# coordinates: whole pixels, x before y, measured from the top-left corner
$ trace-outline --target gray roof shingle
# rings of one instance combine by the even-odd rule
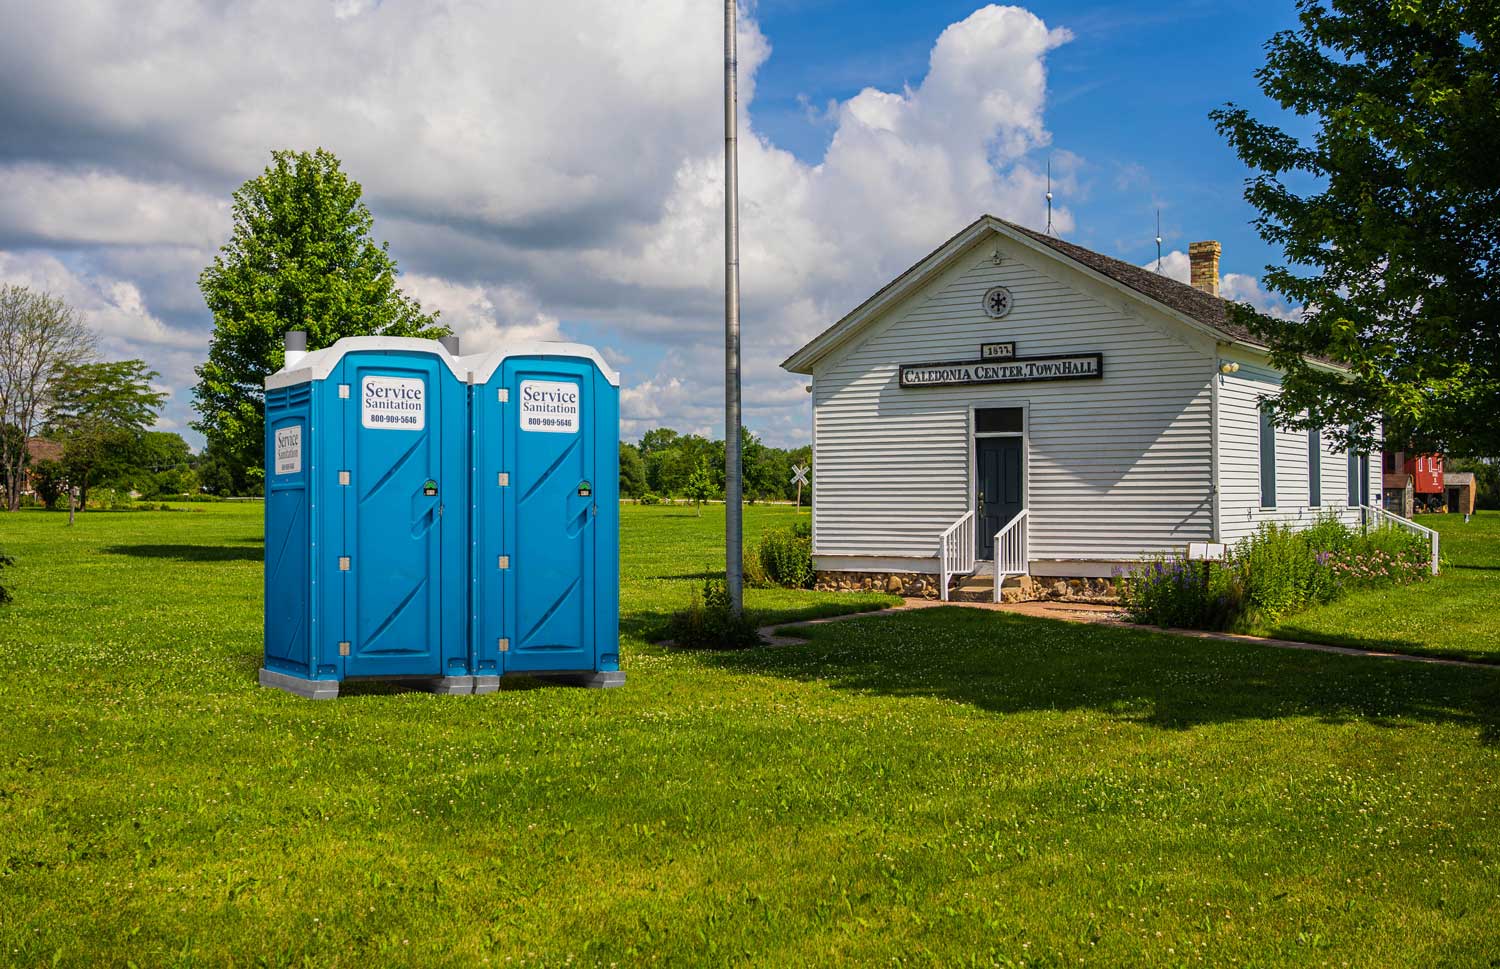
[[[1234,340],[1264,347],[1265,342],[1231,319],[1227,310],[1232,304],[1228,301],[1147,269],[1090,250],[1018,224],[996,218],[1011,229],[1196,321],[1214,329]]]

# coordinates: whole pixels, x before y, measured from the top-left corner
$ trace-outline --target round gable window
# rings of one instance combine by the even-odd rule
[[[997,286],[987,291],[983,299],[983,306],[985,311],[990,318],[997,319],[1004,317],[1010,312],[1013,304],[1013,297],[1010,291],[1004,286]]]

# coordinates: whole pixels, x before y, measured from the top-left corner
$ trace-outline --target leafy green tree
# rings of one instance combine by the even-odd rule
[[[362,187],[343,172],[335,156],[321,148],[314,152],[275,151],[271,166],[234,193],[232,236],[200,277],[200,288],[215,320],[207,362],[199,367],[195,406],[202,418],[194,425],[232,466],[263,467],[263,380],[284,363],[283,336],[288,329],[307,330],[309,350],[327,347],[342,337],[366,335],[437,337],[450,332],[396,286],[397,266],[385,243],[376,244],[371,237],[373,218],[362,200]]]
[[[127,467],[145,432],[153,422],[166,394],[152,390],[150,382],[159,375],[138,359],[114,362],[80,364],[63,368],[52,383],[46,421],[47,429],[64,444],[62,463],[68,482],[79,490],[80,505],[86,507],[88,487],[101,475]]]
[[[29,457],[28,440],[35,435],[45,415],[45,407],[51,383],[63,368],[89,360],[93,351],[93,335],[79,319],[75,311],[61,299],[20,286],[0,284],[0,426],[7,429],[0,437],[0,485],[3,489],[5,509],[16,511]]]
[[[1298,0],[1299,26],[1272,36],[1258,79],[1262,90],[1281,107],[1316,123],[1310,140],[1251,117],[1248,110],[1230,103],[1210,116],[1254,174],[1244,196],[1260,213],[1256,223],[1262,237],[1282,250],[1287,264],[1267,269],[1266,286],[1305,308],[1301,319],[1276,320],[1242,310],[1239,317],[1274,347],[1273,359],[1287,373],[1275,411],[1283,425],[1327,427],[1346,442],[1366,449],[1383,414],[1388,438],[1456,455],[1500,453],[1500,353],[1500,58],[1500,22],[1494,3],[1455,0]],[[1329,357],[1350,367],[1349,380],[1309,361],[1305,355]]]
[[[648,431],[643,435],[639,444],[639,449],[643,458],[649,458],[652,454],[667,451],[675,445],[680,436],[677,431],[667,428],[658,428]]]
[[[232,473],[224,462],[216,458],[209,458],[199,465],[198,474],[201,488],[207,493],[221,497],[228,497],[235,493]]]
[[[694,501],[697,513],[701,518],[701,507],[704,502],[711,500],[719,495],[721,489],[717,487],[710,467],[707,461],[702,461],[694,468],[686,483],[684,490],[685,496]]]
[[[646,489],[646,474],[645,465],[637,448],[629,443],[621,442],[619,446],[619,464],[620,468],[619,489],[622,497],[638,498]]]
[[[44,459],[36,463],[31,470],[32,481],[37,495],[48,510],[55,510],[59,500],[68,488],[66,470],[60,461],[52,459]]]

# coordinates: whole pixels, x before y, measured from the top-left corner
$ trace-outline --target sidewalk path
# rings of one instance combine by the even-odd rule
[[[1107,604],[1042,601],[997,604],[993,603],[950,602],[922,599],[905,599],[903,605],[886,609],[797,622],[771,624],[760,628],[759,633],[769,645],[790,645],[804,642],[806,638],[795,635],[794,630],[835,622],[895,614],[937,607],[955,607],[1004,612],[1027,616],[1072,622],[1097,624],[1155,632],[1184,637],[1246,643],[1273,647],[1449,666],[1500,670],[1500,664],[1489,663],[1267,638],[1231,633],[1147,626],[1127,622],[1119,607]]]

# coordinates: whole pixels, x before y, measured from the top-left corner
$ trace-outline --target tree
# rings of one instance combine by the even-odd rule
[[[701,507],[703,502],[711,500],[719,494],[719,489],[716,485],[710,464],[706,460],[700,462],[694,469],[688,479],[684,490],[685,496],[694,501],[698,516],[701,516]]]
[[[0,483],[4,496],[4,508],[13,511],[18,508],[29,455],[27,441],[35,435],[44,416],[50,385],[61,369],[89,360],[93,350],[93,336],[63,300],[19,286],[0,285],[0,426],[9,430],[0,436]]]
[[[62,464],[70,484],[79,490],[80,506],[86,507],[88,489],[98,474],[127,467],[138,449],[146,428],[152,424],[166,395],[151,389],[150,381],[159,375],[138,359],[115,362],[82,364],[65,367],[54,379],[46,419],[46,428],[63,442]]]
[[[142,434],[126,460],[124,473],[117,479],[102,479],[104,483],[140,492],[144,497],[152,498],[167,494],[191,493],[197,489],[196,479],[191,470],[192,455],[189,446],[179,433],[161,431],[147,431]]]
[[[215,319],[208,360],[198,368],[195,407],[202,418],[194,425],[232,466],[263,467],[263,381],[284,363],[283,336],[288,329],[306,329],[309,349],[323,348],[346,336],[370,335],[436,337],[450,332],[396,286],[397,266],[385,242],[377,245],[370,236],[374,219],[362,200],[362,187],[343,172],[335,156],[321,148],[314,152],[275,151],[271,166],[234,193],[232,236],[200,277],[200,288]]]
[[[1316,121],[1316,135],[1305,141],[1231,103],[1210,115],[1254,175],[1244,196],[1260,213],[1255,223],[1262,237],[1282,250],[1287,264],[1268,268],[1266,286],[1305,308],[1300,319],[1277,320],[1240,310],[1235,314],[1273,347],[1273,361],[1287,373],[1274,411],[1284,427],[1325,427],[1345,444],[1366,449],[1383,414],[1387,437],[1419,449],[1460,455],[1500,453],[1500,406],[1500,105],[1500,21],[1492,4],[1447,0],[1298,0],[1299,27],[1276,34],[1266,45],[1267,62],[1256,74],[1263,91],[1285,109]],[[1347,378],[1308,360],[1307,355],[1328,357],[1350,368]]]
[[[635,446],[625,442],[619,442],[619,465],[620,469],[619,488],[622,497],[638,498],[646,489],[646,470],[639,451]]]
[[[31,470],[32,481],[37,495],[48,510],[55,510],[59,500],[68,488],[67,478],[65,469],[59,460],[45,459],[36,463]]]
[[[224,497],[232,495],[236,492],[232,471],[228,463],[215,454],[206,452],[204,457],[200,460],[196,470],[202,489],[208,494]]]

